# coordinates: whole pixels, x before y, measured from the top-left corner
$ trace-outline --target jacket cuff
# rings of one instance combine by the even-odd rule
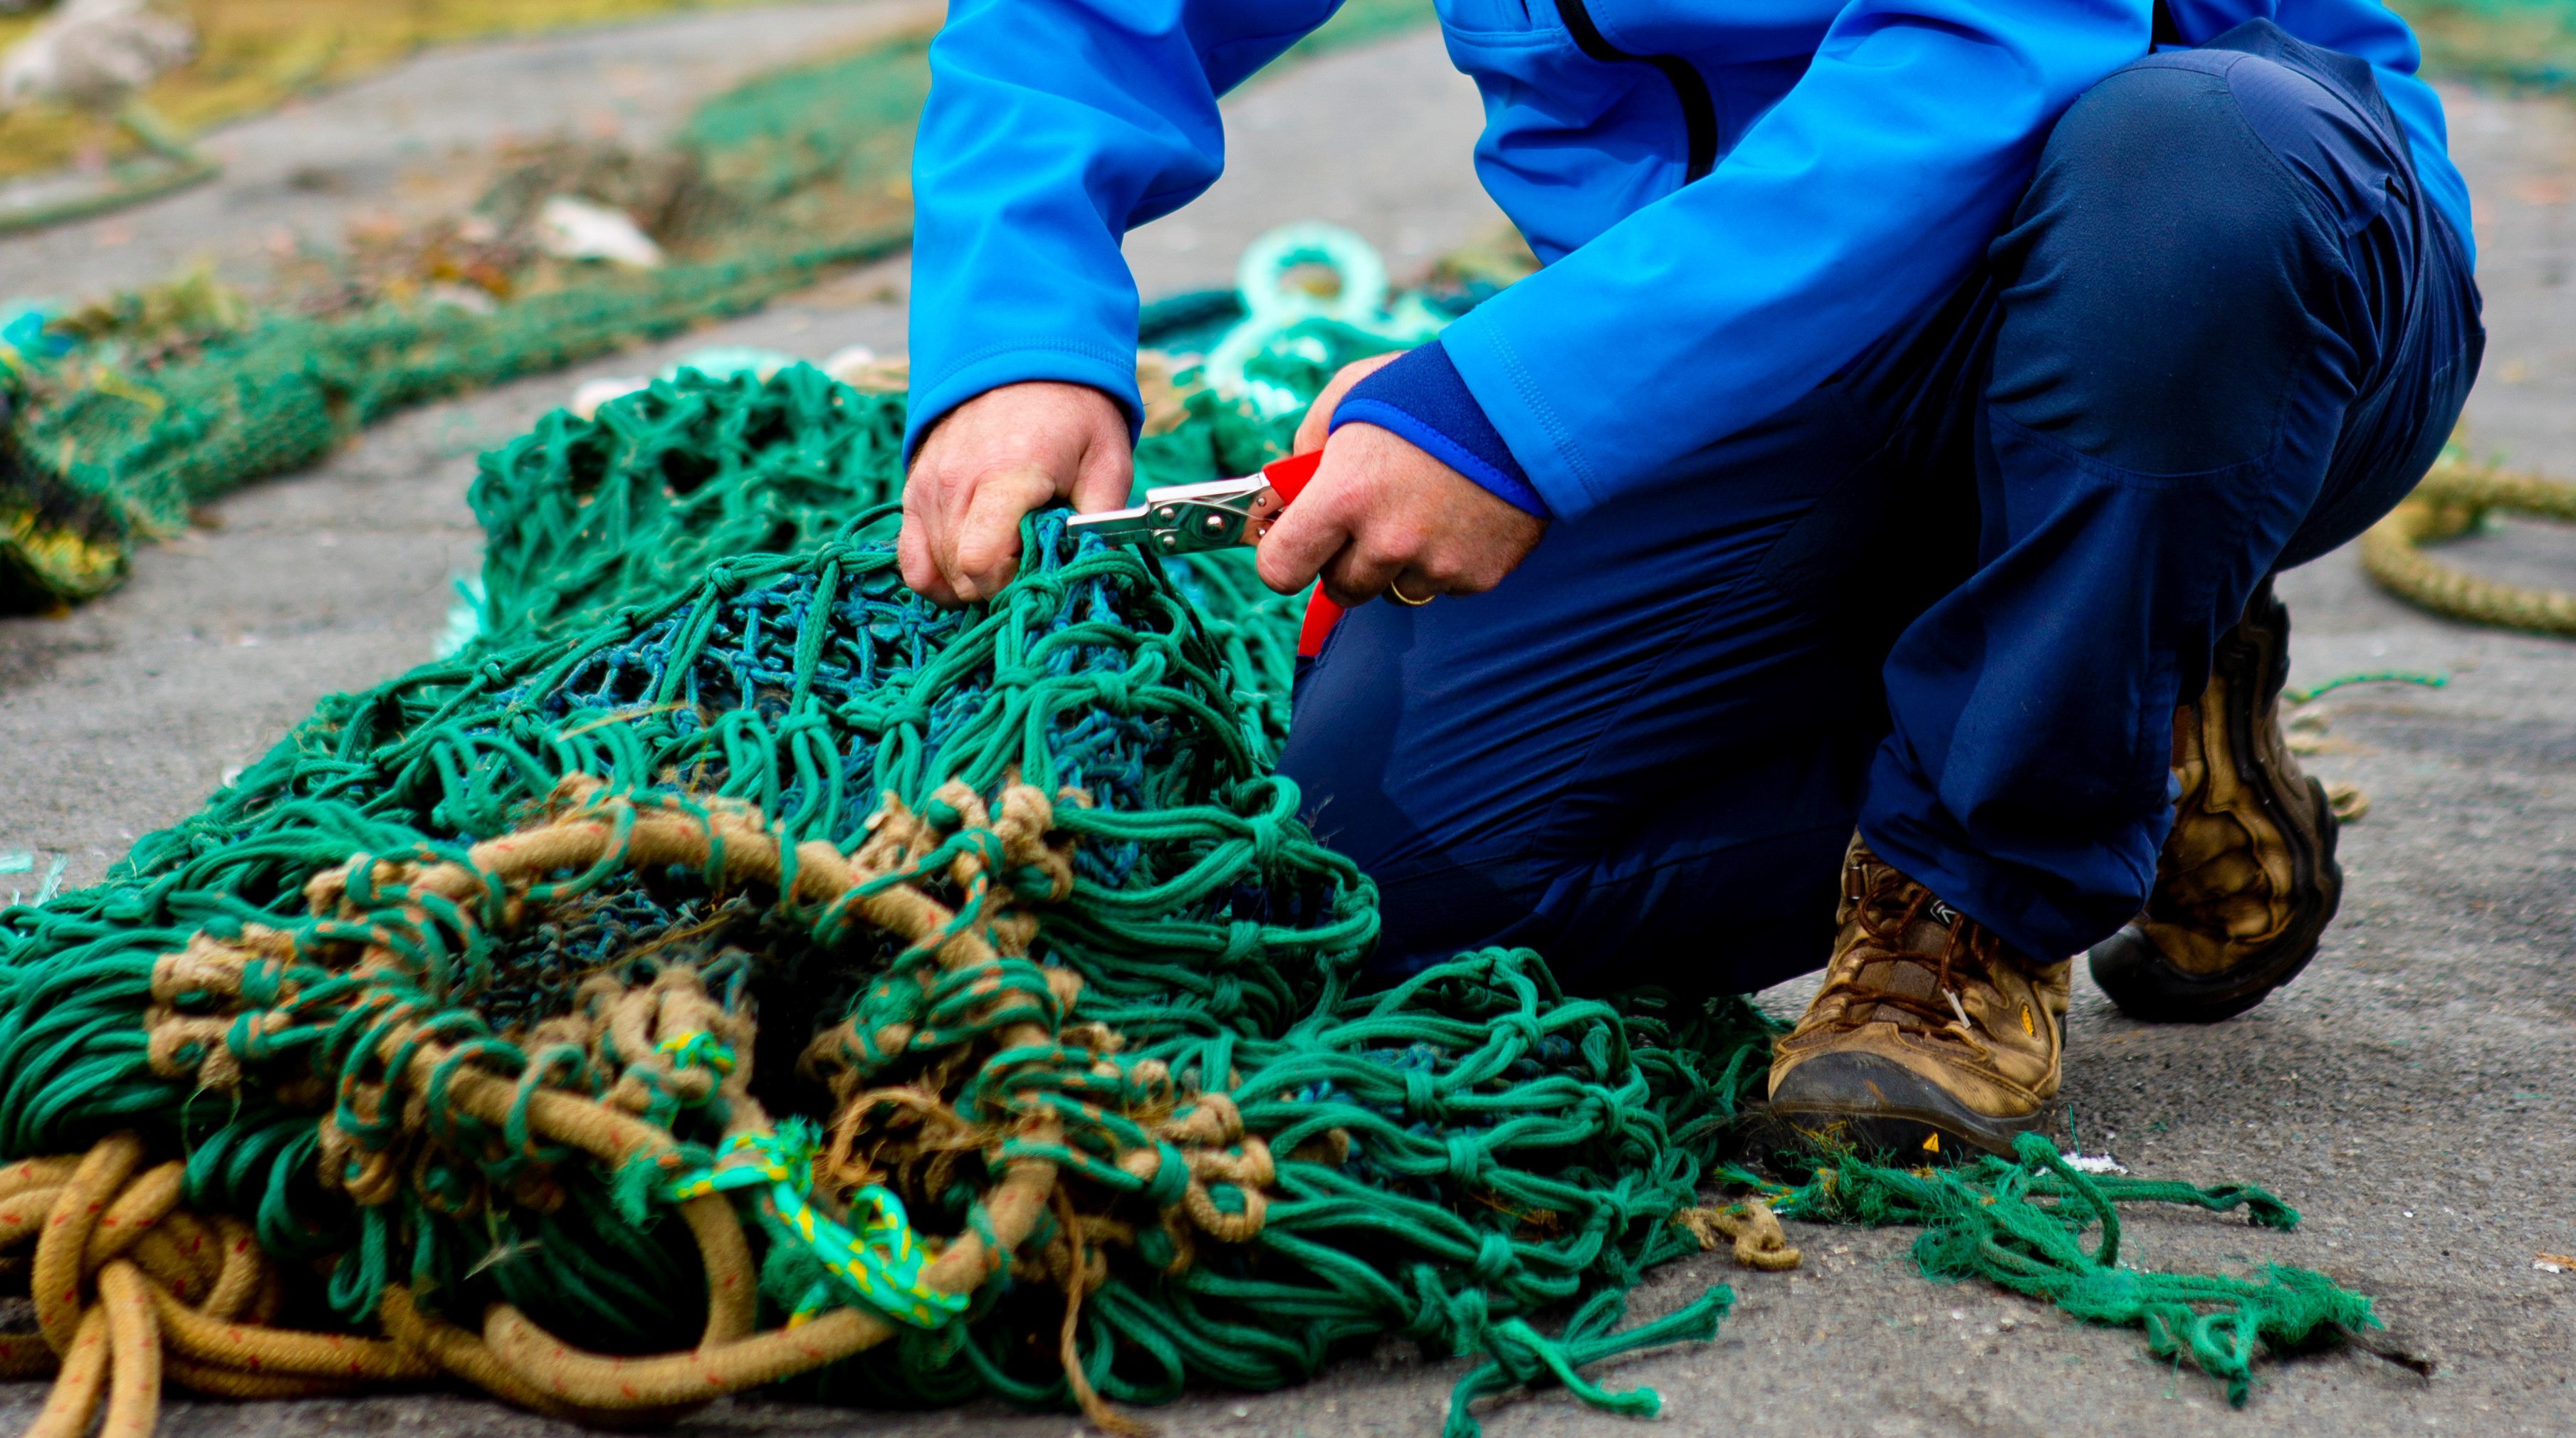
[[[1521,461],[1528,481],[1556,519],[1576,520],[1602,501],[1598,474],[1564,420],[1542,394],[1533,375],[1502,333],[1501,317],[1487,314],[1512,295],[1509,290],[1444,329],[1440,343],[1461,381],[1512,453]]]
[[[1416,348],[1362,380],[1336,407],[1330,422],[1334,431],[1347,423],[1369,423],[1400,436],[1512,506],[1544,521],[1555,515],[1473,395],[1438,341]]]
[[[903,461],[908,468],[925,433],[951,410],[988,391],[1016,382],[1053,381],[1080,384],[1102,391],[1119,404],[1126,415],[1131,445],[1137,440],[1141,427],[1142,403],[1135,378],[1135,355],[1076,340],[1058,343],[1024,342],[973,354],[936,377],[915,374],[908,399]]]

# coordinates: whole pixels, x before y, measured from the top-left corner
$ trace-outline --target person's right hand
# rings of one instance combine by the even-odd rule
[[[1020,558],[1019,523],[1027,513],[1063,498],[1083,513],[1122,507],[1132,486],[1132,452],[1125,413],[1105,393],[1087,386],[1057,382],[1026,382],[998,387],[960,405],[939,420],[919,446],[903,492],[903,519],[897,550],[905,583],[940,605],[953,607],[990,598],[1014,576]]]

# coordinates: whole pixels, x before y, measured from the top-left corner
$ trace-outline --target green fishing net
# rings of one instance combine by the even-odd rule
[[[1284,727],[1293,613],[1227,554],[1176,563],[1070,536],[1058,511],[1028,521],[1022,577],[988,605],[942,612],[902,587],[891,556],[901,400],[854,392],[800,366],[765,382],[681,375],[580,418],[558,413],[486,460],[471,497],[490,534],[481,635],[460,652],[365,693],[335,696],[189,820],[145,838],[100,886],[0,914],[0,1154],[73,1152],[121,1130],[184,1162],[186,1204],[243,1222],[288,1273],[279,1322],[365,1330],[394,1293],[467,1331],[506,1309],[605,1354],[686,1351],[708,1319],[707,1282],[664,1169],[725,1173],[748,1153],[727,1136],[749,1103],[780,1121],[762,1150],[815,1213],[848,1206],[807,1135],[881,1122],[885,1092],[930,1092],[959,1124],[1046,1116],[1064,1207],[950,1317],[787,1381],[808,1397],[879,1402],[1152,1403],[1194,1384],[1274,1388],[1386,1335],[1481,1360],[1456,1390],[1450,1432],[1473,1433],[1472,1398],[1557,1381],[1617,1411],[1652,1411],[1652,1394],[1598,1389],[1579,1367],[1637,1345],[1711,1336],[1730,1299],[1722,1285],[1654,1321],[1622,1327],[1625,1295],[1647,1268],[1701,1249],[1689,1211],[1763,1077],[1772,1025],[1741,1002],[1570,998],[1527,951],[1469,953],[1381,994],[1353,988],[1377,921],[1369,881],[1312,837],[1270,760]],[[2147,1279],[2078,1240],[2124,1199],[2249,1200],[2101,1185],[2034,1140],[2021,1160],[1940,1177],[1846,1166],[1839,1188],[1785,1194],[1791,1214],[1927,1223],[1926,1272],[1991,1277],[2190,1354],[2241,1396],[2256,1343],[2287,1347],[2320,1325],[2368,1323],[2367,1303],[2307,1274],[2249,1283]],[[922,828],[913,881],[969,921],[1027,925],[1026,954],[943,980],[921,944],[849,929],[843,912],[684,865],[581,863],[499,898],[440,909],[402,878],[564,813],[567,774],[643,808],[747,814],[781,845],[863,854],[892,814]],[[995,1136],[926,1157],[905,1129],[860,1127],[919,1241],[975,1234],[1018,1141]],[[974,815],[1018,789],[1052,795],[1066,878],[1005,915],[933,871],[989,841]],[[636,1092],[659,1161],[593,1162],[476,1114],[457,1096],[470,1077],[534,1098]],[[772,1206],[760,1225],[763,1324],[883,1302]],[[564,1023],[680,983],[711,1018],[661,1049],[561,1040]],[[1265,456],[1276,427],[1205,408],[1156,443],[1168,475]],[[423,1086],[380,1052],[395,1011],[446,1054]],[[1216,1158],[1152,1159],[1203,1114],[1227,1115]],[[256,956],[220,984],[188,979],[187,955]],[[708,1097],[716,1068],[748,1075],[732,1103]]]
[[[1761,1084],[1773,1025],[1744,1003],[1569,997],[1528,951],[1467,953],[1382,994],[1354,989],[1377,919],[1369,880],[1314,839],[1272,761],[1287,731],[1298,602],[1261,587],[1244,552],[1168,560],[1072,538],[1055,512],[1028,521],[1022,577],[990,604],[941,612],[902,588],[891,555],[903,404],[793,367],[766,381],[681,374],[580,418],[557,412],[486,460],[470,497],[488,538],[473,638],[460,651],[364,693],[335,696],[188,820],[145,838],[98,887],[0,913],[0,1155],[75,1153],[123,1132],[182,1167],[189,1210],[238,1225],[282,1265],[270,1322],[364,1334],[412,1306],[467,1333],[504,1310],[611,1357],[686,1352],[710,1331],[715,1277],[680,1213],[713,1190],[747,1215],[763,1334],[923,1299],[903,1251],[990,1239],[995,1191],[1032,1161],[1055,1167],[1060,1203],[958,1302],[853,1355],[771,1375],[803,1396],[876,1402],[1155,1403],[1192,1384],[1274,1388],[1387,1336],[1478,1361],[1454,1392],[1448,1431],[1473,1433],[1472,1399],[1552,1381],[1617,1412],[1653,1412],[1652,1393],[1597,1388],[1579,1369],[1636,1346],[1711,1336],[1731,1297],[1721,1285],[1646,1323],[1626,1322],[1626,1295],[1646,1269],[1702,1249],[1695,1207]],[[923,73],[917,38],[764,81],[704,106],[684,131],[665,270],[555,275],[486,311],[390,298],[323,315],[244,314],[173,291],[65,349],[45,329],[11,331],[13,419],[0,446],[0,553],[19,604],[88,596],[117,581],[132,545],[242,482],[304,465],[391,409],[578,359],[755,303],[901,238],[903,152]],[[1843,1166],[1839,1188],[1790,1190],[1733,1172],[1795,1215],[1926,1224],[1926,1272],[1991,1277],[2194,1357],[2242,1399],[2254,1350],[2369,1322],[2367,1303],[2307,1274],[2204,1287],[2134,1281],[2111,1243],[2083,1244],[2120,1201],[2198,1195],[2107,1187],[2036,1148],[1954,1176]],[[646,814],[775,841],[780,868],[766,885],[725,867],[604,858],[503,885],[489,856],[546,826]],[[915,847],[878,877],[1008,941],[975,966],[798,896],[789,861],[804,845],[853,856],[909,824]],[[1295,422],[1184,384],[1137,449],[1140,486],[1246,473],[1283,453]],[[1300,395],[1383,339],[1325,323],[1283,334],[1245,370]],[[528,1116],[557,1101],[621,1102],[649,1141],[614,1163],[539,1138]],[[1200,353],[1244,313],[1226,292],[1148,307],[1147,345]],[[996,819],[1042,794],[1062,881],[1012,863]],[[699,1025],[638,1043],[607,1018],[649,998]],[[1471,277],[1432,298],[1461,311],[1491,287]],[[539,1407],[538,1398],[449,1361],[447,1370]],[[433,872],[470,875],[463,900],[432,891]],[[498,1114],[468,1101],[477,1084],[515,1095]]]

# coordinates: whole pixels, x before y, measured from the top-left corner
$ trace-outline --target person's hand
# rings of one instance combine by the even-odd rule
[[[1402,356],[1402,350],[1359,359],[1340,368],[1308,408],[1295,433],[1291,453],[1302,454],[1324,447],[1328,436],[1331,418],[1340,402],[1359,382]]]
[[[1495,586],[1526,557],[1544,533],[1545,523],[1495,496],[1387,429],[1355,422],[1330,435],[1317,473],[1260,542],[1256,568],[1264,583],[1281,594],[1294,594],[1321,575],[1326,596],[1347,608],[1363,604],[1397,586],[1408,600],[1482,592]]]
[[[904,582],[938,604],[951,607],[990,598],[1013,577],[1020,559],[1019,523],[1026,514],[1060,498],[1086,513],[1123,506],[1132,482],[1132,454],[1125,414],[1105,393],[1087,386],[1055,382],[1027,382],[998,387],[960,405],[943,417],[920,445],[905,484],[898,556]]]

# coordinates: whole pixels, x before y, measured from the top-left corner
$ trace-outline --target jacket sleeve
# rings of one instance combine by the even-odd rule
[[[1804,77],[1701,179],[1642,207],[1573,252],[1482,305],[1444,331],[1442,346],[1552,512],[1567,521],[1692,451],[1763,418],[1833,373],[1889,325],[1954,285],[2000,227],[2026,184],[2051,123],[2080,92],[2149,48],[2150,0],[1856,0],[1839,14]]]
[[[1058,380],[1092,385],[1120,399],[1134,423],[1141,410],[1133,374],[1138,294],[1119,247],[1128,229],[1185,205],[1217,179],[1224,157],[1217,98],[1328,18],[1340,0],[956,0],[929,52],[932,83],[913,154],[914,237],[909,324],[911,387],[906,457],[929,424],[966,399],[1008,382]]]

